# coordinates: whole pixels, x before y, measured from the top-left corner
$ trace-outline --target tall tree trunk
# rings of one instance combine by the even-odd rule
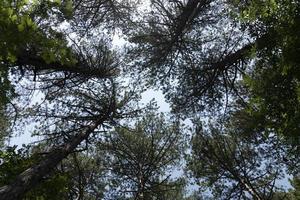
[[[91,125],[87,127],[80,133],[73,137],[69,142],[64,144],[59,147],[52,150],[47,154],[43,160],[29,168],[16,177],[16,178],[11,184],[4,186],[0,188],[0,200],[15,200],[22,199],[25,193],[41,182],[45,176],[49,174],[60,162],[76,149],[76,148],[83,140],[87,139],[92,132],[100,125],[106,120],[106,115],[98,120]]]

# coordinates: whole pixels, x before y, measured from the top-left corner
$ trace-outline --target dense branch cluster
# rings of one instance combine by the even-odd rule
[[[16,0],[1,0],[0,8],[0,200],[31,199],[112,199],[145,200],[247,199],[268,200],[284,199],[291,200],[300,198],[299,158],[300,80],[299,61],[300,45],[300,2],[293,0],[274,0],[270,1],[256,0],[241,1],[205,0],[151,0],[146,2],[131,0],[48,0],[38,1]],[[151,89],[160,89],[171,108],[171,113],[159,113],[157,105],[152,101],[145,105],[141,104],[141,93]],[[30,134],[36,138],[29,146],[11,147],[8,141],[17,134]],[[279,183],[288,183],[288,177],[292,177],[288,190]]]

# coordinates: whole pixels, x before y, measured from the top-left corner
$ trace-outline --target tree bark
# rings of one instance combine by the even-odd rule
[[[33,56],[34,52],[24,51],[17,57],[16,65],[19,66],[23,66],[27,68],[31,68],[32,70],[36,72],[48,70],[50,71],[67,72],[78,74],[82,76],[91,77],[104,78],[108,78],[114,75],[112,72],[116,69],[112,69],[112,66],[94,66],[92,67],[82,61],[78,61],[77,63],[72,65],[64,64],[61,63],[56,61],[54,62],[46,63],[43,58],[34,55]]]
[[[86,128],[80,133],[73,137],[69,142],[64,144],[59,147],[54,149],[47,154],[43,160],[29,168],[16,177],[16,178],[11,184],[4,186],[0,188],[0,200],[15,200],[22,199],[25,193],[41,182],[45,176],[49,174],[60,162],[76,149],[76,148],[83,140],[87,139],[92,132],[100,125],[103,124],[107,117],[102,117],[91,125]]]

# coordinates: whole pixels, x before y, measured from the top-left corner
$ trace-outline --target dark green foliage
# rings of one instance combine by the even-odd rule
[[[284,164],[278,156],[281,152],[277,149],[274,149],[277,138],[261,138],[256,136],[254,140],[244,135],[240,132],[236,132],[235,127],[219,128],[222,126],[215,126],[211,125],[208,130],[198,127],[196,128],[194,136],[192,140],[192,151],[191,155],[188,159],[188,168],[191,172],[191,176],[195,178],[197,183],[202,189],[212,191],[213,198],[224,199],[271,199],[276,188],[275,181],[280,180],[282,176]]]
[[[47,0],[41,1],[19,0],[1,0],[0,5],[0,144],[2,163],[0,167],[0,199],[14,198],[35,199],[119,199],[152,200],[185,199],[256,199],[260,200],[289,199],[299,199],[299,175],[300,89],[299,51],[300,43],[300,1],[288,0],[247,0],[243,1],[179,0],[151,0],[148,8],[142,11],[137,1],[117,0]],[[150,109],[138,107],[139,94],[153,86],[162,90],[176,117],[170,120]],[[28,131],[22,123],[32,127],[34,135],[43,141],[32,149],[5,148],[4,141],[7,136]],[[292,189],[285,191],[276,183],[287,174],[293,175]],[[201,189],[187,196],[186,187],[193,178]],[[127,41],[119,51],[113,44],[117,34]],[[181,173],[175,178],[171,176],[177,166],[183,170],[186,160],[188,177]],[[181,119],[188,119],[197,128],[191,131],[181,125]],[[187,152],[185,141],[189,133],[193,135]],[[147,114],[141,116],[141,109]],[[185,152],[188,159],[183,161]]]
[[[138,55],[137,64],[142,67],[136,72],[136,65],[134,65],[134,72],[138,73],[144,75],[143,79],[152,85],[156,85],[162,89],[167,99],[171,104],[173,111],[183,113],[189,116],[202,111],[219,111],[226,98],[235,93],[234,86],[239,72],[244,70],[244,66],[252,46],[244,43],[238,36],[239,32],[236,22],[232,19],[227,11],[231,9],[220,1],[196,1],[192,0],[186,1],[174,1],[156,0],[151,2],[151,10],[147,12],[141,21],[142,26],[134,27],[138,30],[130,34],[130,41],[137,45],[129,51],[133,57]],[[238,46],[236,43],[242,43]]]
[[[24,147],[20,149],[16,150],[16,146],[12,147],[5,148],[7,149],[0,152],[0,157],[1,161],[0,170],[0,186],[6,185],[15,179],[15,177],[40,159],[40,157],[36,155],[30,153],[31,151],[29,147]],[[67,186],[70,178],[69,174],[58,171],[56,171],[54,175],[43,183],[26,194],[23,199],[25,200],[44,199],[50,200],[61,199],[61,200],[66,199],[65,196],[67,190]]]
[[[94,152],[90,152],[83,152],[75,153],[69,156],[69,158],[64,161],[59,167],[60,171],[64,172],[68,174],[68,180],[69,180],[65,186],[67,189],[64,194],[66,197],[66,199],[73,199],[94,200],[103,199],[106,191],[105,187],[109,185],[105,177],[105,171],[103,165],[98,161],[104,156],[96,151]]]
[[[103,144],[99,143],[100,152],[107,154],[104,158],[103,163],[112,175],[112,192],[114,188],[117,192],[112,194],[115,198],[120,195],[124,198],[127,196],[137,199],[145,200],[152,199],[173,199],[172,194],[179,192],[184,188],[184,182],[181,180],[172,180],[170,177],[172,172],[180,163],[181,153],[185,150],[184,137],[181,131],[181,125],[177,122],[168,122],[163,115],[157,115],[151,111],[147,113],[141,119],[137,121],[133,127],[128,125],[118,128],[107,136],[106,140]]]
[[[253,1],[247,11],[253,14],[251,19],[260,21],[264,26],[265,37],[258,44],[256,50],[257,58],[254,69],[247,75],[245,75],[243,81],[249,90],[249,107],[248,111],[251,117],[259,119],[266,132],[275,132],[289,137],[291,141],[298,142],[299,132],[300,107],[299,100],[299,80],[300,76],[299,69],[299,55],[300,37],[299,10],[300,6],[298,2],[290,1],[278,2],[273,1],[275,5],[269,5],[269,12],[265,11],[258,6],[260,1]],[[259,30],[253,29],[251,33],[257,35]],[[254,24],[253,27],[258,29],[259,25]]]
[[[9,122],[9,118],[7,113],[7,109],[8,105],[14,96],[14,92],[10,82],[8,78],[8,73],[7,69],[4,68],[0,68],[0,150],[3,145],[4,140],[7,139],[8,134]],[[1,63],[0,66],[1,67]]]

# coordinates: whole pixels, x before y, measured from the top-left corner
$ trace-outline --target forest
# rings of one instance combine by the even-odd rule
[[[300,23],[300,1],[295,0],[93,0],[0,0],[0,200],[300,200],[300,67]],[[23,145],[10,142],[17,138],[22,141]],[[163,94],[163,98],[157,99],[158,94]],[[167,103],[169,110],[162,109]],[[146,93],[148,101],[142,100]],[[164,106],[157,101],[165,101]]]

